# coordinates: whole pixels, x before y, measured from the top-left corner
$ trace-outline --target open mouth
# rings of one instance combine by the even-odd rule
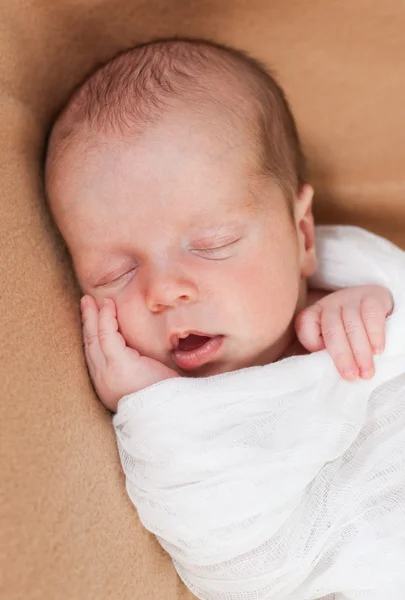
[[[178,367],[183,370],[189,370],[197,368],[212,360],[212,359],[222,346],[223,339],[223,335],[209,336],[203,334],[189,333],[186,337],[178,339],[177,343],[172,351],[172,356],[173,360]]]
[[[185,338],[180,338],[178,344],[177,349],[183,351],[191,351],[201,347],[211,339],[210,336],[206,336],[194,334],[190,334]]]

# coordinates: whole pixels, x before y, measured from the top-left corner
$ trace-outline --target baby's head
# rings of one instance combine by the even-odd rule
[[[281,89],[259,63],[238,52],[202,41],[173,40],[150,43],[122,54],[95,72],[76,92],[56,122],[49,141],[46,165],[46,188],[51,211],[69,249],[80,287],[101,305],[106,297],[116,302],[119,328],[129,346],[185,374],[208,375],[271,362],[282,356],[293,339],[293,317],[305,301],[305,280],[316,268],[311,206],[312,190],[305,182],[304,163],[294,121]]]

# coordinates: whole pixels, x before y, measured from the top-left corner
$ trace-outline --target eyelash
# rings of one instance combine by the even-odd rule
[[[214,254],[219,251],[226,248],[229,245],[225,245],[219,247],[209,248],[194,250],[192,251],[194,252],[202,254],[209,255]]]
[[[194,253],[199,253],[205,255],[210,255],[214,254],[231,246],[240,240],[242,238],[237,239],[217,247],[209,248],[192,249],[193,254]]]
[[[106,283],[101,285],[100,287],[103,287],[115,284],[116,283],[123,279],[125,276],[131,274],[134,270],[135,272],[136,268],[133,268],[129,270],[110,281],[106,282]]]

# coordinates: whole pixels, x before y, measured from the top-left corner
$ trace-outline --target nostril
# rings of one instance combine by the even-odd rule
[[[161,303],[155,302],[148,302],[148,306],[150,311],[153,313],[160,313],[165,309],[165,305]]]

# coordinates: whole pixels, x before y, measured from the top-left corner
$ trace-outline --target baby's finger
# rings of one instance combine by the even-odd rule
[[[371,378],[374,374],[374,365],[372,348],[360,313],[357,306],[344,306],[342,309],[342,318],[346,334],[355,360],[362,378],[367,379]]]
[[[321,317],[321,323],[322,333],[326,349],[331,356],[339,372],[344,379],[353,380],[357,378],[359,374],[358,368],[343,324],[342,316],[340,307],[336,306],[323,310]]]
[[[373,353],[378,354],[383,353],[385,346],[386,318],[386,314],[379,303],[372,297],[365,297],[361,303],[361,315]]]
[[[99,313],[98,326],[98,336],[101,349],[105,357],[109,360],[117,358],[126,346],[124,339],[118,330],[118,322],[116,316],[116,307],[114,301],[110,299],[106,299]]]
[[[301,311],[297,316],[295,322],[295,328],[298,339],[302,346],[310,352],[315,352],[324,349],[325,347],[321,331],[321,322],[322,306],[316,303]]]
[[[90,296],[84,296],[81,300],[82,326],[83,340],[86,359],[90,368],[95,368],[95,366],[99,365],[103,357],[99,342],[98,327],[98,309],[94,299]]]

